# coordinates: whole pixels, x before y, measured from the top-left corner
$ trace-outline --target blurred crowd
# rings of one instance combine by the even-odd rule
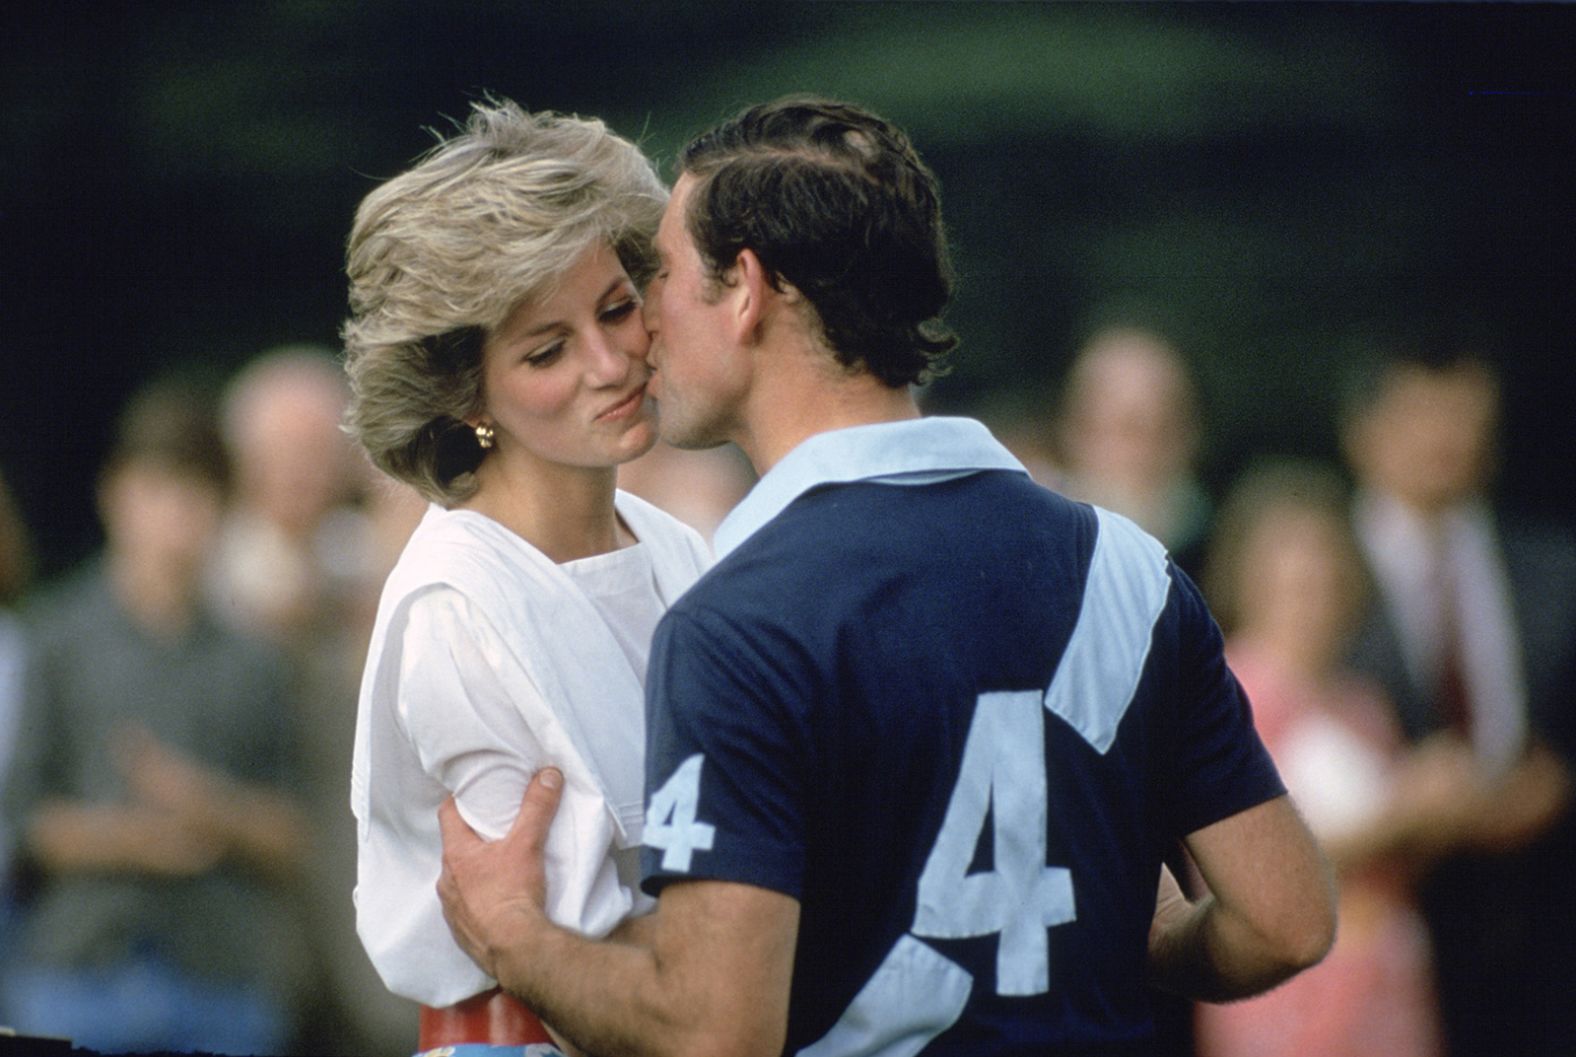
[[[1077,350],[1055,400],[1011,414],[977,410],[1045,485],[1128,516],[1160,539],[1210,598],[1263,738],[1342,878],[1340,938],[1324,964],[1267,996],[1230,1006],[1163,1009],[1168,1052],[1206,1056],[1576,1053],[1563,955],[1576,949],[1576,903],[1565,895],[1576,838],[1568,808],[1576,727],[1576,540],[1561,527],[1526,522],[1495,506],[1492,490],[1502,392],[1492,356],[1473,335],[1417,325],[1356,356],[1327,462],[1261,453],[1223,495],[1210,495],[1198,471],[1207,429],[1191,364],[1169,337],[1140,324],[1103,327]],[[380,585],[423,508],[419,498],[375,474],[339,430],[348,391],[332,350],[296,345],[265,351],[216,391],[178,375],[153,381],[127,404],[96,485],[103,551],[62,578],[36,583],[23,518],[0,484],[0,1024],[94,1049],[317,1054],[406,1054],[416,1038],[416,1008],[385,992],[353,930],[354,834],[347,793],[357,686]],[[709,534],[754,481],[738,451],[684,452],[663,445],[620,470],[620,483]],[[1197,895],[1209,882],[1195,871],[1183,880]]]

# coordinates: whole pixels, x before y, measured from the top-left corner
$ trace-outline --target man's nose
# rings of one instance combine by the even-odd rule
[[[641,314],[642,322],[649,334],[655,334],[658,328],[660,311],[659,307],[660,297],[660,280],[653,280],[649,286],[641,307]]]

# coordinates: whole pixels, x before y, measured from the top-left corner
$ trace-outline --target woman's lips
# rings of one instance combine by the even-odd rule
[[[627,396],[597,415],[595,420],[600,421],[616,420],[630,416],[638,410],[643,401],[646,394],[646,384],[642,383]]]

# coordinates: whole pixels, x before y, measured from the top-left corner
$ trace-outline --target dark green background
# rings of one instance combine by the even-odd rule
[[[798,89],[861,100],[908,128],[942,180],[961,282],[951,320],[964,337],[955,372],[932,395],[938,409],[1050,391],[1082,331],[1113,302],[1141,299],[1176,336],[1199,369],[1209,418],[1206,476],[1217,489],[1255,452],[1333,453],[1330,419],[1345,338],[1360,322],[1445,305],[1473,310],[1502,336],[1510,406],[1502,491],[1511,503],[1572,520],[1576,499],[1564,483],[1576,458],[1569,352],[1576,324],[1572,253],[1576,223],[1576,6],[1525,4],[1434,4],[586,3],[240,0],[228,3],[10,3],[0,20],[0,459],[38,536],[46,573],[56,571],[94,546],[91,483],[114,413],[131,389],[164,367],[199,359],[223,374],[271,343],[333,340],[345,306],[340,255],[355,203],[486,90],[538,107],[600,115],[667,162],[686,135],[750,102]]]

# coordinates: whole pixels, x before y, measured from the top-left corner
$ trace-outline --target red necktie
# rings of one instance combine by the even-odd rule
[[[1438,714],[1450,731],[1470,739],[1472,727],[1472,713],[1469,689],[1464,667],[1460,617],[1456,594],[1456,577],[1449,554],[1442,539],[1434,552],[1437,591],[1439,642],[1436,676],[1436,705]]]

